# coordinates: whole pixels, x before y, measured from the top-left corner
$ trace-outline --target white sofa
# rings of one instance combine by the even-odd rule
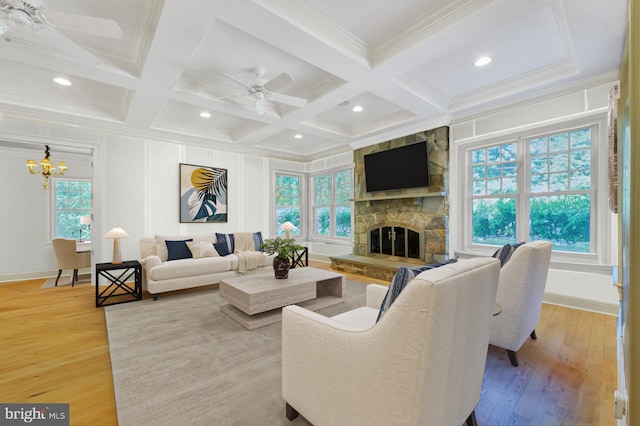
[[[214,256],[208,257],[168,260],[167,240],[176,241],[192,239],[196,243],[202,241],[212,245],[216,240],[216,234],[206,234],[208,235],[176,236],[165,236],[145,237],[140,240],[140,247],[141,261],[143,268],[143,289],[151,294],[156,301],[159,293],[220,283],[221,279],[234,277],[240,275],[239,266],[241,254],[236,252],[222,257],[216,251]],[[262,252],[256,267],[246,271],[245,274],[273,271],[273,259],[276,255],[267,255]]]

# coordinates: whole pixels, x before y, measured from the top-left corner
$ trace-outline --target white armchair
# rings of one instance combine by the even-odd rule
[[[496,301],[502,309],[501,314],[493,318],[490,341],[492,345],[506,349],[512,365],[517,367],[519,365],[516,353],[522,346],[529,336],[533,339],[537,338],[535,328],[539,321],[549,267],[552,245],[549,241],[537,241],[522,245],[516,250],[501,270]]]
[[[78,269],[90,267],[91,265],[91,256],[90,252],[77,252],[77,247],[76,240],[73,239],[57,238],[52,240],[53,248],[57,259],[58,273],[55,284],[56,287],[63,270],[72,270],[72,287],[74,287],[75,283],[78,279]]]
[[[376,324],[376,316],[387,287],[371,285],[367,286],[367,306],[330,318],[294,305],[283,308],[282,324],[282,383],[287,419],[293,420],[299,413],[316,426],[361,424],[376,425],[448,425],[475,424],[475,407],[479,399],[487,352],[491,318],[494,310],[500,262],[492,258],[476,258],[447,265],[423,272],[411,281]]]

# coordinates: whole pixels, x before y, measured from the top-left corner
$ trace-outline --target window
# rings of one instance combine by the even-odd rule
[[[506,143],[499,145],[475,150],[471,152],[472,200],[472,215],[473,243],[502,245],[516,242],[516,205],[517,183],[516,143]]]
[[[351,238],[351,226],[352,208],[350,200],[352,196],[352,173],[351,169],[346,169],[327,174],[319,175],[313,177],[314,197],[313,209],[314,229],[314,235],[320,237],[326,237]]]
[[[91,231],[89,226],[81,224],[81,217],[91,215],[91,182],[88,180],[76,180],[56,178],[53,179],[52,202],[52,210],[53,214],[52,221],[52,234],[53,238],[67,238],[81,240],[91,240]]]
[[[276,201],[275,205],[276,211],[276,235],[282,236],[285,235],[285,231],[280,229],[281,225],[288,221],[294,224],[298,228],[291,231],[290,235],[294,237],[300,235],[301,229],[300,216],[301,218],[301,176],[282,174],[277,173],[275,178],[276,182]]]
[[[552,242],[554,251],[573,253],[594,253],[596,249],[593,239],[597,222],[594,217],[595,203],[596,174],[592,169],[597,126],[585,126],[566,130],[551,132],[541,135],[521,137],[516,140],[468,150],[467,172],[470,184],[470,202],[467,214],[471,224],[471,244],[500,245],[522,241],[548,240]]]

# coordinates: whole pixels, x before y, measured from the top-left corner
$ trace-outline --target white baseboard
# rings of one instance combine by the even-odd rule
[[[54,278],[57,276],[58,270],[54,270],[41,271],[18,273],[8,274],[4,274],[0,275],[0,283],[29,280],[39,279]],[[84,268],[79,271],[80,275],[81,274],[91,273],[91,268]],[[72,271],[68,270],[63,271],[63,276],[70,276]]]
[[[40,271],[36,272],[28,272],[22,273],[6,274],[0,275],[0,282],[4,283],[5,282],[20,281],[54,277],[57,275],[57,270],[52,276],[50,271]]]
[[[608,303],[595,300],[566,295],[557,293],[545,292],[544,297],[544,302],[548,303],[572,308],[600,313],[608,315],[617,316],[619,309],[619,305],[617,304]]]
[[[319,262],[327,263],[331,263],[330,256],[328,255],[317,254],[309,253],[309,260],[313,260]]]

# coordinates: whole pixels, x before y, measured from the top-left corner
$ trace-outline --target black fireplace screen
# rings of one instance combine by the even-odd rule
[[[407,228],[395,226],[384,226],[370,231],[370,254],[380,254],[392,256],[420,259],[420,238],[419,233]]]

